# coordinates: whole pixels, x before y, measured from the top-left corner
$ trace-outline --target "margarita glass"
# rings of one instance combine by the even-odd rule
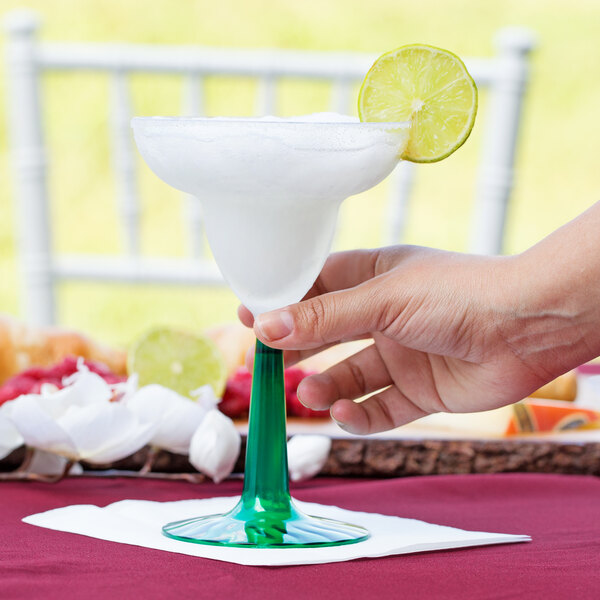
[[[369,189],[385,178],[395,167],[408,141],[409,123],[362,123],[333,113],[288,119],[248,119],[147,117],[133,119],[132,125],[138,150],[154,173],[171,186],[198,197],[203,205],[206,234],[214,256],[225,279],[243,304],[256,315],[299,301],[312,286],[329,253],[340,204],[347,197]],[[253,378],[243,494],[237,506],[226,514],[205,516],[164,525],[163,533],[180,540],[213,545],[269,547],[316,547],[354,543],[367,539],[370,533],[362,527],[302,514],[289,496],[282,351],[268,347],[257,340]]]

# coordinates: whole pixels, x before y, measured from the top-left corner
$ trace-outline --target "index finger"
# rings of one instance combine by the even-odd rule
[[[328,257],[318,277],[312,286],[301,300],[306,300],[327,293],[354,287],[383,273],[388,271],[401,261],[405,257],[411,254],[411,246],[398,246],[384,248],[352,250],[333,253]],[[238,308],[238,317],[245,326],[252,328],[254,324],[254,316],[247,307],[241,304]]]
[[[353,287],[381,273],[383,262],[391,263],[382,259],[385,253],[394,251],[391,249],[362,250],[353,250],[334,253],[328,257],[317,279],[303,298],[305,300],[325,293]],[[254,317],[247,307],[241,304],[238,308],[238,317],[243,324],[248,327],[253,327]],[[388,270],[391,265],[384,269]]]

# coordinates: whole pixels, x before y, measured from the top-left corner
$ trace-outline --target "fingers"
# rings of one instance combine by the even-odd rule
[[[324,410],[330,407],[331,416],[343,429],[351,433],[363,435],[389,430],[424,416],[432,411],[420,407],[423,398],[417,398],[418,405],[397,387],[376,345],[372,345],[346,359],[319,375],[308,377],[299,384],[298,396],[302,403],[315,410]],[[357,404],[353,400],[382,389],[387,388]]]
[[[254,324],[254,317],[250,310],[241,304],[238,308],[238,317],[242,324],[247,327],[252,328]]]
[[[356,250],[334,253],[329,256],[317,279],[306,297],[310,297],[353,287],[376,276],[376,268],[380,257],[384,255],[384,249],[376,250]]]
[[[398,252],[391,248],[390,249],[356,250],[334,253],[329,256],[319,276],[303,299],[311,298],[327,292],[336,291],[353,287],[376,276],[383,270],[388,270],[394,261],[392,256]],[[252,327],[254,323],[254,316],[245,306],[241,305],[238,308],[238,317],[245,326]]]
[[[334,253],[329,256],[317,280],[305,298],[309,298],[324,293],[351,288],[389,271],[403,261],[423,250],[412,246],[392,246],[387,248],[354,250]]]
[[[358,337],[384,328],[391,316],[401,312],[404,300],[398,290],[385,280],[390,275],[384,274],[351,289],[323,294],[279,310],[259,315],[254,322],[254,327],[257,337],[266,344],[276,348],[301,350],[314,349],[333,343]]]
[[[376,347],[371,345],[330,368],[320,374],[311,376],[303,380],[298,387],[298,397],[304,405],[315,410],[326,410],[336,401],[340,399],[356,399],[383,388],[393,383],[390,375]]]
[[[317,310],[314,306],[319,303],[318,297],[330,293],[354,288],[359,285],[367,283],[390,270],[401,261],[410,258],[415,249],[409,246],[396,246],[387,248],[370,250],[357,250],[335,253],[329,256],[319,276],[304,298],[305,301],[313,300],[313,302],[305,305],[306,310]],[[267,343],[288,335],[289,330],[292,324],[288,315],[278,310],[279,319],[271,321],[271,331],[263,331],[264,337],[257,331],[257,337]],[[255,319],[251,312],[244,306],[239,306],[238,311],[239,320],[246,326],[255,327]],[[348,334],[321,344],[323,346],[343,340],[347,341],[368,333],[368,329],[363,328],[357,332]],[[317,348],[319,345],[312,344],[309,348]]]
[[[384,431],[398,427],[429,414],[413,403],[395,387],[389,387],[381,392],[368,398],[362,402],[358,403],[345,399],[336,401],[331,408],[331,417],[345,430],[356,435],[365,435]]]
[[[301,361],[327,349],[336,344],[329,344],[321,347],[309,350],[286,350],[284,353],[284,363],[286,368],[292,366]],[[254,322],[254,318],[251,312],[244,306],[240,305],[238,308],[238,316],[243,325],[252,329]],[[254,359],[254,345],[248,348],[245,358],[245,364],[248,369],[252,370]]]

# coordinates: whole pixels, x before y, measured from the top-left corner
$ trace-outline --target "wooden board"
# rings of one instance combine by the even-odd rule
[[[443,474],[526,472],[600,475],[600,442],[566,443],[553,441],[515,440],[401,440],[352,438],[333,440],[330,456],[321,474],[331,476],[392,477]],[[191,473],[195,471],[185,456],[161,451],[156,460],[152,471],[167,473]],[[109,465],[84,465],[85,469],[95,470],[112,469],[132,471],[139,470],[144,463],[147,455],[147,449],[143,449],[130,457]],[[9,471],[18,467],[23,458],[23,450],[19,449],[0,462],[0,471]],[[245,438],[235,472],[243,472],[245,453]]]

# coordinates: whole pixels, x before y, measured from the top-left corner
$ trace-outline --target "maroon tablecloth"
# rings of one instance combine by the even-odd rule
[[[532,543],[435,552],[333,564],[276,568],[243,566],[114,543],[44,529],[21,523],[20,519],[29,514],[71,504],[88,503],[103,505],[126,498],[162,501],[239,494],[241,482],[195,485],[179,482],[121,479],[70,479],[57,484],[25,483],[0,483],[0,596],[1,600],[131,599],[209,598],[213,599],[372,598],[476,599],[501,598],[551,599],[555,598],[600,599],[600,479],[580,476],[508,474],[494,475],[442,476],[373,481],[320,479],[295,486],[293,493],[298,499],[419,519],[467,529],[533,535]]]

